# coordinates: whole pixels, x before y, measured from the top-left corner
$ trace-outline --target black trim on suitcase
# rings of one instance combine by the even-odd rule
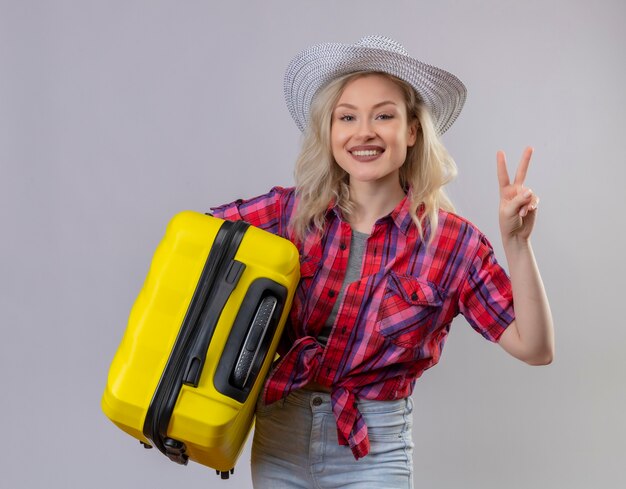
[[[188,460],[185,444],[167,436],[168,425],[181,388],[184,382],[196,386],[217,321],[226,302],[246,265],[233,260],[249,224],[242,221],[224,221],[216,236],[184,320],[147,412],[143,429],[144,435],[164,454],[179,464],[186,464]]]

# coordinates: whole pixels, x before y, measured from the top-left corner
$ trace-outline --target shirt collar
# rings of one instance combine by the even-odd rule
[[[380,222],[386,219],[390,219],[403,234],[408,235],[410,229],[413,224],[413,221],[410,214],[410,207],[411,203],[409,195],[410,195],[410,189],[403,199],[398,204],[388,215],[384,216],[377,221]],[[327,214],[333,214],[340,220],[345,221],[341,210],[334,200],[329,205],[327,212]]]
[[[410,214],[411,201],[410,196],[410,192],[408,192],[402,200],[396,207],[389,215],[390,217],[401,232],[406,235],[408,234],[411,227],[414,223]]]

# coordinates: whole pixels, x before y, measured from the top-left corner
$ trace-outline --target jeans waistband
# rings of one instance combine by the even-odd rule
[[[324,392],[318,392],[305,389],[298,389],[290,393],[283,402],[308,408],[315,406],[316,411],[323,411],[332,412],[331,401],[331,394]],[[375,413],[386,413],[390,412],[403,411],[408,407],[412,410],[412,400],[410,397],[394,400],[374,400],[358,398],[356,404],[358,409],[362,414]]]

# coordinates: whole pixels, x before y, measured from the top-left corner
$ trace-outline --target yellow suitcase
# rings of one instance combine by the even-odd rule
[[[147,278],[132,308],[127,328],[112,363],[102,401],[102,410],[117,426],[139,440],[148,448],[155,446],[172,460],[185,465],[189,459],[213,468],[225,478],[231,473],[253,423],[255,404],[275,354],[299,278],[299,261],[297,248],[287,240],[242,222],[230,222],[187,210],[175,216],[168,225],[165,236],[155,252]]]

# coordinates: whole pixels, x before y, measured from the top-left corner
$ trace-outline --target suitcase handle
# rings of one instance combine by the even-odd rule
[[[163,444],[165,449],[165,455],[172,461],[182,465],[187,465],[189,456],[186,453],[186,447],[185,443],[179,441],[168,437],[163,440]]]
[[[263,348],[265,336],[274,317],[274,312],[278,303],[278,299],[273,296],[265,296],[259,305],[245,340],[238,359],[233,370],[231,381],[234,386],[241,389],[245,388],[247,382],[252,372],[257,357],[260,353],[264,356]]]
[[[286,287],[266,277],[262,277],[254,280],[248,289],[233,324],[227,341],[225,345],[213,378],[214,385],[220,393],[238,401],[244,403],[259,380],[259,375],[268,360],[268,353],[273,356],[274,350],[270,349],[274,343],[276,332],[287,301],[288,291]]]

